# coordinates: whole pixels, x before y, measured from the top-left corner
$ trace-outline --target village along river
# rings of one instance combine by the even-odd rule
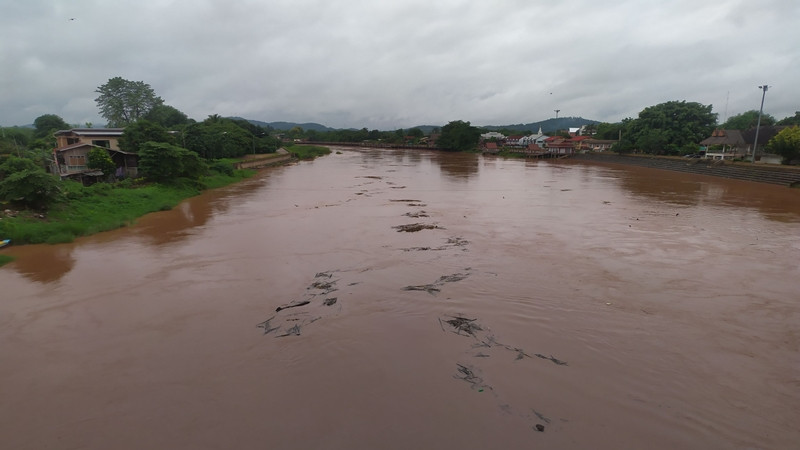
[[[635,449],[797,448],[800,434],[800,192],[784,187],[639,168],[591,163],[507,160],[471,154],[342,148],[340,153],[293,165],[266,169],[253,179],[188,200],[175,209],[146,216],[134,226],[54,246],[18,246],[2,250],[18,259],[0,269],[0,440],[4,449],[223,449],[246,448],[301,449]]]

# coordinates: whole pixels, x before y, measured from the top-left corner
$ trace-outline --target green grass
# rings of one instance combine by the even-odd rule
[[[299,159],[312,159],[316,157],[326,155],[331,153],[330,149],[326,147],[309,145],[292,145],[284,147],[287,151],[295,157]]]
[[[0,254],[0,266],[2,266],[14,260],[14,258],[8,255],[6,255]]]
[[[202,182],[205,188],[209,189],[213,189],[229,185],[250,177],[256,174],[257,170],[243,169],[233,171],[233,175],[228,175],[220,173],[213,173],[209,176],[203,178]]]
[[[138,184],[132,180],[115,184],[99,183],[86,188],[75,182],[66,182],[64,199],[53,205],[41,218],[38,212],[24,211],[14,217],[6,217],[0,220],[0,239],[10,238],[16,244],[48,243],[52,244],[70,242],[80,236],[85,236],[130,225],[138,218],[148,213],[171,209],[185,199],[197,195],[204,189],[222,187],[239,181],[253,175],[256,171],[234,171],[232,175],[226,175],[215,172],[199,181],[181,180],[169,185],[155,184]]]

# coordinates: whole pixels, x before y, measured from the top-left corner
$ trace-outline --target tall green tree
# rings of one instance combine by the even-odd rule
[[[148,142],[141,146],[139,154],[139,169],[147,179],[158,182],[167,183],[181,178],[198,179],[207,172],[207,166],[196,153],[174,145],[164,143]]]
[[[777,124],[778,125],[786,126],[799,125],[800,127],[800,111],[796,111],[794,116],[790,116],[780,120]]]
[[[789,164],[793,161],[800,158],[800,126],[793,126],[784,129],[781,131],[770,140],[767,145],[767,149],[772,152],[781,156],[783,164]]]
[[[480,131],[477,127],[471,126],[470,122],[458,120],[450,122],[442,128],[440,136],[437,141],[437,145],[443,149],[455,151],[465,151],[474,149],[477,145],[480,137]]]
[[[127,152],[139,153],[141,146],[147,142],[174,143],[174,139],[169,133],[167,129],[156,123],[143,119],[141,119],[125,127],[123,132],[118,141],[120,149]]]
[[[151,86],[141,81],[130,81],[117,76],[108,80],[95,91],[100,94],[95,100],[100,110],[101,115],[107,119],[110,127],[123,127],[136,121],[148,114],[155,107],[163,104],[163,99],[157,96]]]
[[[52,137],[52,134],[56,131],[72,128],[59,116],[54,114],[46,114],[36,118],[34,121],[35,130],[34,135],[35,138],[39,138]]]
[[[145,119],[158,124],[168,129],[181,125],[185,125],[191,123],[191,121],[186,114],[175,108],[168,105],[162,104],[155,106],[146,114],[142,117]]]
[[[254,141],[255,137],[248,131],[242,128],[230,119],[216,118],[210,118],[202,122],[189,125],[185,128],[181,141],[186,148],[196,153],[201,157],[207,159],[213,159],[237,157],[253,152]],[[255,143],[258,151],[261,140],[257,139]]]
[[[716,114],[712,112],[712,105],[703,105],[696,102],[674,101],[664,103],[648,107],[639,113],[638,118],[624,123],[620,148],[632,147],[648,153],[659,154],[676,154],[695,151],[699,142],[710,136],[716,124]]]
[[[745,130],[756,127],[758,122],[759,111],[755,110],[751,110],[743,113],[732,116],[725,121],[719,128],[726,129]],[[774,125],[776,121],[774,117],[768,114],[762,114],[761,121],[761,125],[764,126]]]
[[[622,123],[600,123],[596,125],[596,132],[594,136],[595,139],[610,140],[615,140],[619,139],[620,132],[622,128]]]

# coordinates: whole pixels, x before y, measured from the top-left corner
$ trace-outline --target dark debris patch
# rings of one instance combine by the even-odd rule
[[[444,229],[435,224],[415,223],[411,224],[407,224],[391,227],[399,232],[417,232],[422,230],[437,229]]]
[[[482,329],[475,319],[466,318],[466,317],[457,316],[446,320],[439,319],[440,324],[445,323],[454,329],[453,333],[460,335],[466,335],[474,337],[477,331],[481,331]],[[443,324],[442,327],[444,329]]]
[[[442,251],[458,247],[462,247],[462,251],[467,251],[466,247],[470,242],[459,237],[453,237],[447,239],[445,244],[437,247],[432,247],[428,246],[420,247],[402,248],[402,250],[406,252],[413,251]]]
[[[566,362],[558,359],[552,356],[553,355],[547,356],[536,352],[535,356],[540,358],[543,359],[549,360],[558,365],[568,366],[567,365],[569,364]]]
[[[272,327],[271,325],[271,321],[276,317],[274,316],[273,316],[268,319],[258,324],[257,325],[258,328],[262,328],[264,329],[264,333],[265,335],[280,328],[281,327]]]
[[[321,310],[323,306],[330,307],[338,303],[338,297],[326,297],[332,292],[337,290],[338,279],[333,279],[333,272],[321,272],[316,274],[311,284],[307,288],[302,300],[296,300],[276,308],[276,314],[256,326],[263,329],[265,334],[272,333],[274,337],[300,336],[302,327],[313,323],[330,315],[332,311],[341,310],[341,307]],[[320,296],[326,296],[323,300],[317,300]],[[290,308],[293,312],[282,312]],[[350,283],[351,286],[359,283]]]
[[[310,304],[310,301],[306,300],[302,300],[304,301],[294,301],[286,305],[280,306],[276,308],[276,312],[280,312],[281,310],[298,307],[303,306]]]
[[[465,381],[470,384],[472,389],[482,391],[485,389],[492,389],[491,387],[485,384],[483,379],[475,373],[476,369],[457,363],[457,375],[454,375],[454,378],[459,379]]]
[[[455,274],[442,276],[434,283],[423,285],[413,285],[404,287],[403,290],[410,291],[425,291],[432,295],[435,295],[440,292],[443,285],[447,283],[456,282],[465,279],[469,276],[469,273],[459,273]],[[470,267],[465,270],[469,271]]]
[[[432,295],[435,295],[442,290],[435,284],[429,284],[427,285],[421,285],[407,286],[402,289],[408,291],[423,291],[427,292]]]

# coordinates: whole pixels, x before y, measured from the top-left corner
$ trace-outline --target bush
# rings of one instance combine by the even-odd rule
[[[14,156],[9,156],[0,165],[0,180],[1,180],[12,174],[28,170],[36,170],[40,168],[32,160],[25,158],[21,158]]]
[[[152,142],[147,142],[141,146],[140,153],[139,168],[147,178],[153,181],[164,183],[174,182],[177,178],[188,178],[197,180],[206,173],[208,169],[206,165],[197,154],[186,149],[169,144]]]
[[[800,158],[800,127],[796,126],[792,126],[781,131],[769,141],[767,148],[782,157],[782,164],[790,164],[796,159]]]
[[[60,182],[56,178],[40,169],[27,169],[22,171],[14,173],[4,178],[0,183],[0,200],[4,200],[27,207],[40,208],[46,207],[51,203],[56,200],[60,193]]]
[[[104,175],[109,176],[114,175],[115,173],[116,166],[106,150],[102,148],[93,148],[88,154],[88,159],[87,164],[88,168],[102,171]]]
[[[231,163],[224,161],[218,160],[209,165],[209,170],[222,174],[229,176],[234,176],[234,169]]]

